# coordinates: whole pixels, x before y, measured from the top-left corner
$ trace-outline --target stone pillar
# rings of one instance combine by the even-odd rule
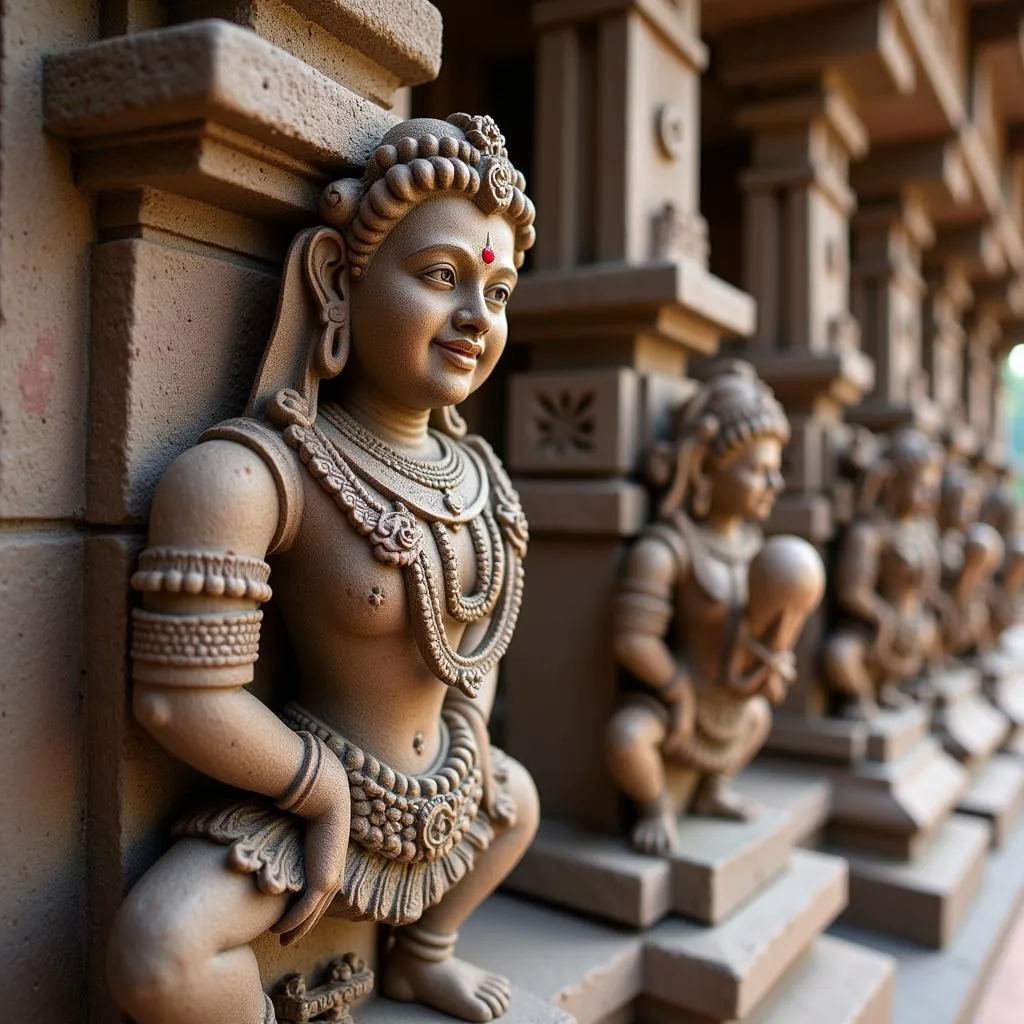
[[[88,461],[77,485],[88,531],[76,547],[85,582],[84,699],[88,778],[83,784],[89,824],[89,884],[75,883],[88,902],[89,1021],[110,1024],[121,1019],[106,990],[103,966],[108,928],[126,890],[168,845],[170,824],[189,802],[198,779],[135,724],[130,709],[128,661],[131,571],[142,544],[153,490],[166,465],[215,421],[241,413],[270,330],[276,303],[281,258],[292,234],[315,218],[321,188],[345,168],[362,163],[396,117],[386,110],[404,86],[436,74],[440,57],[440,15],[426,0],[399,0],[384,15],[346,0],[330,3],[224,5],[220,13],[241,22],[186,20],[193,13],[210,13],[210,5],[171,4],[168,12],[182,23],[138,32],[148,26],[138,3],[109,6],[103,28],[113,37],[50,57],[44,66],[44,117],[53,145],[73,157],[65,164],[64,250],[80,264],[75,287],[86,290],[86,260],[91,264],[91,324],[78,359],[89,364],[88,396],[81,371],[76,375],[89,425],[78,442],[82,459],[88,436]],[[348,949],[375,961],[374,928],[327,920],[307,942],[285,949],[270,935],[255,948],[268,986],[288,970],[312,971]],[[267,693],[274,652],[271,605],[257,686]],[[95,211],[95,245],[76,223],[92,198]],[[34,379],[53,376],[53,344]],[[71,587],[80,586],[81,571],[66,571]],[[43,412],[50,399],[33,384]],[[75,749],[71,739],[59,741],[61,752]],[[58,738],[66,731],[40,726]]]
[[[963,396],[964,356],[967,340],[962,321],[965,310],[973,300],[973,293],[965,274],[956,265],[949,265],[945,270],[933,269],[925,274],[926,290],[923,306],[923,335],[924,367],[928,377],[930,398],[938,410],[949,442],[955,449],[970,451],[977,445],[966,418]]]
[[[512,309],[511,339],[529,351],[529,369],[510,381],[507,460],[532,526],[526,601],[504,669],[505,744],[532,769],[547,817],[607,831],[618,825],[619,796],[604,767],[603,736],[617,695],[618,673],[609,644],[612,585],[626,545],[648,519],[647,495],[642,483],[644,456],[654,439],[664,435],[669,411],[690,393],[684,374],[691,356],[713,354],[721,334],[749,334],[754,319],[751,299],[707,272],[705,230],[698,208],[699,80],[707,55],[697,35],[697,0],[676,3],[596,0],[570,5],[553,0],[533,8],[539,34],[537,164],[534,183],[538,207],[537,269],[521,280]]]

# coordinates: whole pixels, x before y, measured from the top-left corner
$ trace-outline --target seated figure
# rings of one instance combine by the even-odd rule
[[[225,798],[178,823],[177,842],[131,890],[114,926],[107,973],[118,1001],[139,1024],[274,1024],[274,1006],[264,994],[251,942],[269,929],[294,942],[326,914],[396,926],[381,980],[384,993],[475,1022],[498,1018],[510,1005],[507,980],[453,957],[459,925],[510,872],[531,841],[539,818],[536,792],[526,770],[489,746],[488,723],[499,662],[510,641],[521,601],[527,531],[516,493],[487,442],[469,436],[453,408],[486,381],[506,346],[506,309],[524,254],[534,241],[534,210],[492,119],[455,114],[446,121],[417,118],[387,132],[358,179],[339,180],[325,192],[321,225],[299,233],[288,252],[276,321],[245,416],[218,425],[167,468],[154,499],[149,540],[132,583],[145,597],[134,618],[134,710],[143,725],[174,754],[230,788]],[[244,687],[252,679],[271,564],[275,598],[295,655],[296,673],[285,682],[291,701],[276,713]]]
[[[963,462],[951,459],[947,464],[941,486],[938,514],[942,568],[941,578],[943,595],[941,606],[942,648],[948,656],[960,656],[971,652],[984,641],[989,631],[989,600],[992,578],[1004,557],[1004,544],[996,528],[979,520],[982,498],[980,479]]]
[[[987,640],[988,646],[996,646],[1005,632],[1020,623],[1024,617],[1021,596],[1024,589],[1024,532],[1021,528],[1021,503],[1014,491],[1010,474],[1005,471],[999,475],[998,482],[986,496],[981,509],[981,521],[993,527],[1004,540],[1004,556],[989,587],[989,614]]]
[[[784,484],[780,472],[782,448],[789,438],[789,424],[782,408],[748,363],[725,361],[679,412],[672,448],[662,453],[661,482],[669,484],[657,523],[646,529],[630,551],[618,584],[614,625],[615,656],[632,678],[608,728],[608,763],[619,786],[636,805],[637,817],[631,843],[641,852],[667,856],[677,847],[677,814],[687,806],[692,812],[745,821],[756,811],[732,788],[731,779],[762,747],[771,724],[770,704],[782,700],[795,673],[793,646],[809,614],[818,606],[824,590],[824,567],[816,551],[800,538],[781,536],[765,541],[758,524],[768,517]]]
[[[941,449],[922,433],[909,427],[896,432],[867,473],[861,492],[870,496],[840,540],[831,577],[839,618],[823,649],[823,671],[828,684],[850,701],[845,711],[857,717],[873,718],[880,706],[901,709],[913,700],[898,688],[941,657],[941,637],[935,609],[941,602],[938,536],[934,521],[941,470]]]

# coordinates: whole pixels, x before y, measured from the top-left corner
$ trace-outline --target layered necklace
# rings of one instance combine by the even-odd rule
[[[461,446],[438,432],[430,431],[443,452],[439,460],[420,460],[401,454],[365,428],[337,405],[324,405],[320,415],[347,443],[339,444],[316,422],[291,424],[283,434],[320,485],[332,498],[358,533],[366,537],[376,560],[403,570],[417,644],[427,664],[439,679],[472,697],[509,647],[521,603],[523,577],[522,562],[529,534],[518,497],[491,448],[481,438],[468,438]],[[470,654],[462,654],[447,641],[438,582],[424,546],[424,535],[416,515],[430,526],[442,566],[444,606],[452,618],[465,624],[492,617],[482,639]],[[459,560],[449,532],[468,524],[476,563],[476,590],[463,594]],[[460,490],[472,465],[479,486],[467,502]],[[381,501],[363,483],[364,478],[389,501]]]

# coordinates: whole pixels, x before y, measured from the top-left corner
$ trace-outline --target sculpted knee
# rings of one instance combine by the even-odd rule
[[[653,745],[656,739],[651,734],[650,724],[643,715],[637,713],[635,709],[627,708],[614,715],[609,723],[606,735],[606,743],[609,754],[615,758],[626,756],[646,744]]]
[[[531,841],[539,826],[540,820],[540,800],[534,781],[524,766],[512,758],[508,758],[506,768],[508,775],[508,790],[514,801],[516,808],[516,829],[521,832],[527,841]]]
[[[176,1003],[186,990],[191,962],[202,956],[200,935],[187,927],[187,923],[165,905],[158,908],[152,899],[140,898],[137,889],[126,899],[115,920],[107,950],[107,967],[108,983],[117,1002],[131,1015],[150,1020],[156,1010]]]
[[[848,692],[856,688],[853,678],[861,653],[861,646],[856,639],[846,636],[835,636],[825,644],[822,654],[822,665],[827,679],[837,689]]]

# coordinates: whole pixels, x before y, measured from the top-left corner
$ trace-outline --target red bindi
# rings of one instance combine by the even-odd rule
[[[495,251],[488,245],[483,249],[481,254],[483,262],[488,265],[492,264],[495,259]]]

